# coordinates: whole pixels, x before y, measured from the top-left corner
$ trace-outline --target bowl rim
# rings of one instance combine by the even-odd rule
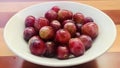
[[[11,19],[17,15],[17,13],[23,12],[23,11],[28,9],[32,7],[38,6],[44,4],[48,4],[52,3],[51,4],[60,2],[58,3],[67,3],[78,4],[86,6],[94,9],[100,12],[106,16],[106,17],[110,18],[110,20],[112,23],[115,30],[114,37],[112,40],[111,44],[110,42],[111,46],[107,48],[104,48],[106,49],[95,56],[92,57],[92,58],[85,60],[87,61],[81,62],[76,62],[72,63],[74,62],[67,64],[55,64],[57,63],[53,64],[52,63],[46,64],[48,63],[44,64],[46,63],[41,63],[31,60],[30,57],[22,56],[22,54],[20,53],[15,52],[12,48],[13,47],[10,47],[6,37],[6,30],[7,28],[6,27],[10,24],[8,23],[7,23],[4,29],[4,36],[3,34],[4,38],[4,39],[9,49],[14,53],[20,57],[30,62],[42,65],[54,67],[60,67],[71,66],[75,65],[82,64],[95,59],[103,54],[111,47],[113,43],[116,38],[116,28],[114,24],[114,23],[110,17],[100,10],[89,5],[81,3],[69,1],[54,1],[50,2],[46,2],[40,3],[33,5],[30,6],[25,8],[18,12],[14,15],[12,16],[8,22],[11,20],[13,20]]]

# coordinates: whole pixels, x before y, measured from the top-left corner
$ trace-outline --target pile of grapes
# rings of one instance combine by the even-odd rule
[[[65,9],[62,9],[57,6],[53,6],[52,8],[47,11],[46,12],[43,17],[39,17],[37,20],[34,16],[30,15],[26,17],[25,22],[25,28],[23,33],[24,39],[28,44],[29,46],[30,52],[35,55],[39,56],[50,57],[54,57],[60,59],[65,59],[72,58],[69,56],[76,57],[83,55],[87,49],[88,50],[91,47],[94,40],[98,35],[98,26],[91,17],[85,17],[81,12],[77,12],[73,14],[73,12],[69,10]]]

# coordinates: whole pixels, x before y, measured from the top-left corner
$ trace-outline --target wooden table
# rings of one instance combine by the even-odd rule
[[[112,47],[103,55],[92,61],[87,63],[75,66],[69,67],[66,68],[120,68],[120,58],[119,60],[120,54],[120,0],[113,0],[115,1],[109,0],[74,0],[72,1],[77,2],[87,4],[95,7],[101,10],[110,16],[113,20],[116,26],[117,30],[117,36],[115,42],[114,42]],[[10,18],[12,16],[16,13],[22,9],[23,9],[31,5],[32,5],[48,1],[51,1],[49,0],[44,1],[40,0],[18,0],[20,1],[16,0],[0,0],[0,68],[51,68],[53,67],[49,67],[37,65],[26,61],[12,53],[7,47],[4,41],[3,37],[3,33],[4,27],[7,22]],[[55,0],[50,0],[53,1]],[[73,0],[68,0],[71,1]]]

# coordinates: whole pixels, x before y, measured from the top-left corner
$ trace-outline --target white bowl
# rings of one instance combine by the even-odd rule
[[[54,1],[56,2],[51,2],[43,3],[31,6],[27,8],[26,8],[19,12],[10,19],[6,25],[5,29],[4,30],[4,38],[9,48],[17,55],[28,61],[41,65],[57,67],[68,66],[76,65],[80,64],[85,63],[94,59],[106,52],[112,45],[113,41],[114,42],[116,35],[116,28],[113,21],[112,22],[111,18],[104,13],[98,9],[95,8],[88,5],[83,4],[79,3],[64,1]],[[86,16],[91,16],[94,20],[98,26],[99,28],[99,34],[95,41],[94,42],[91,48],[87,51],[85,53],[83,56],[78,57],[66,60],[61,60],[53,58],[51,58],[39,57],[31,54],[29,50],[28,44],[24,41],[23,36],[23,31],[25,27],[24,26],[24,22],[25,18],[29,15],[32,15],[36,17],[37,18],[41,16],[44,16],[44,13],[53,6],[56,6],[54,5],[58,6],[63,9],[67,9],[70,10],[75,13],[76,12],[80,12],[82,13]]]

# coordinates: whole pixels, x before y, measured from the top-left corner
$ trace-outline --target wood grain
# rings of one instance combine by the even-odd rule
[[[41,1],[37,2],[35,1],[29,2],[31,1],[27,2],[0,2],[0,12],[16,12],[22,10],[22,9],[32,5],[38,4],[43,2],[47,2],[45,1]],[[77,1],[73,1],[75,2],[87,4],[95,7],[101,10],[120,10],[119,3],[120,5],[120,0],[114,1],[115,2],[111,1],[83,1],[75,0]],[[49,2],[53,2],[51,1],[46,1]],[[9,9],[9,10],[8,11],[8,9]],[[14,9],[14,10],[13,11],[13,9]]]
[[[3,56],[14,55],[9,49],[6,44],[3,38],[3,29],[0,28],[0,56]]]
[[[111,17],[111,18],[117,26],[117,24],[120,24],[120,10],[103,10],[103,12],[107,14],[107,15]]]
[[[69,67],[53,67],[55,68],[119,68],[120,66],[119,62],[120,64],[120,60],[118,59],[120,55],[120,53],[105,53],[105,54],[101,56],[96,59],[86,63],[74,66]],[[50,67],[39,65],[34,64],[26,61],[19,57],[15,56],[4,56],[0,57],[0,62],[1,60],[0,64],[0,68],[54,68],[52,67]]]

